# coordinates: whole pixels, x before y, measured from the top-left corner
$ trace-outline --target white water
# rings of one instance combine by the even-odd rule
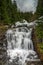
[[[32,60],[37,59],[37,55],[35,51],[34,50],[33,43],[31,39],[31,36],[32,28],[29,29],[25,27],[18,27],[20,28],[10,29],[8,30],[6,35],[7,37],[7,44],[8,42],[7,50],[7,54],[9,58],[10,56],[9,62],[12,63],[14,63],[16,65],[26,65],[27,61],[31,61]],[[32,25],[31,22],[30,24]],[[16,25],[17,27],[17,24]],[[13,62],[13,61],[14,61],[15,62]]]

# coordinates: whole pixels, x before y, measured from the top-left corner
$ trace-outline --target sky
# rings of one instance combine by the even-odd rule
[[[32,12],[34,14],[36,11],[37,6],[38,2],[38,0],[15,0],[17,4],[17,9],[21,11],[22,12]],[[13,1],[14,0],[12,0],[12,1]]]

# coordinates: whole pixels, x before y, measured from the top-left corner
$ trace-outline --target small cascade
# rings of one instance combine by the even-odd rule
[[[35,51],[34,50],[33,43],[31,37],[32,28],[29,28],[29,29],[26,27],[18,27],[14,29],[10,29],[8,30],[6,35],[7,39],[8,46],[7,47],[7,54],[9,58],[10,56],[9,63],[12,63],[12,65],[14,64],[17,65],[26,65],[27,60],[28,61],[31,61],[32,59],[32,61],[36,59],[37,61],[38,57]],[[18,25],[17,23],[16,27]],[[23,23],[22,22],[22,24],[23,24]],[[29,26],[29,23],[28,24]],[[31,23],[30,22],[30,24],[31,24]],[[20,23],[20,25],[21,25],[21,24]],[[26,23],[26,25],[27,25],[27,24]]]

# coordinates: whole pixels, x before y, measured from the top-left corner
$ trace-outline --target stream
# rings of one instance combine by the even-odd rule
[[[22,23],[19,22],[15,23],[16,28],[12,28],[7,30],[6,34],[7,42],[8,46],[7,44],[7,55],[9,59],[8,61],[8,65],[26,65],[28,61],[38,61],[39,59],[38,60],[38,56],[36,52],[35,50],[34,52],[34,48],[31,35],[32,35],[32,29],[34,28],[31,27],[32,28],[27,28],[26,26],[30,27],[29,26],[33,26],[35,25],[35,22],[31,23],[33,22],[29,23],[28,22],[24,20],[24,22]],[[23,26],[26,25],[25,27]],[[12,25],[12,27],[13,27],[13,26]],[[20,27],[19,28],[19,26],[20,26]]]

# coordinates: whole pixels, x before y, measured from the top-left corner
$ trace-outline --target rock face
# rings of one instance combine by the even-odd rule
[[[43,65],[41,62],[28,62],[27,65]]]
[[[39,44],[40,44],[36,34],[35,29],[33,29],[32,35],[33,45],[34,43],[34,48],[37,53],[38,54],[40,59],[41,59],[42,62],[43,60],[43,53],[40,53],[40,51]]]
[[[2,26],[0,26],[0,65],[5,65],[7,58],[7,54],[6,49],[7,51],[7,46],[5,34],[6,29]]]
[[[0,61],[1,65],[7,62],[5,61],[7,60],[6,57],[7,54],[6,49],[7,49],[6,40],[2,40],[1,42],[0,40]]]

